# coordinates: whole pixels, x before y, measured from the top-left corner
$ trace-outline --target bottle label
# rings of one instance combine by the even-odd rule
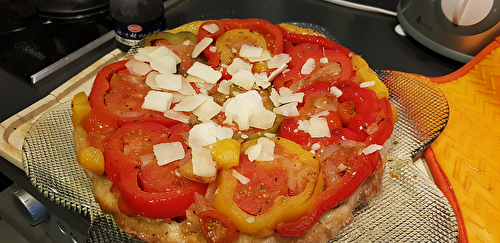
[[[119,42],[128,46],[133,46],[140,42],[144,38],[149,34],[158,31],[165,30],[165,24],[163,16],[155,20],[149,22],[143,23],[126,23],[115,20],[115,37]]]

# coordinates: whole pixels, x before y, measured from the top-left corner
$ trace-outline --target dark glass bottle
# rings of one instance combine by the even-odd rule
[[[158,31],[166,30],[165,13],[164,5],[162,0],[110,0],[110,12],[114,22],[115,22],[115,37],[118,48],[125,52],[126,52],[133,46],[149,34]]]

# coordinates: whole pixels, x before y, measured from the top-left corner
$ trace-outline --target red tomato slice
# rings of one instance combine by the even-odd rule
[[[294,83],[297,88],[293,90],[297,91],[301,85],[297,83],[304,79],[307,75],[300,74],[302,67],[309,58],[314,58],[312,59],[318,60],[323,57],[322,49],[317,46],[313,44],[305,43],[294,46],[288,53],[292,60],[288,63],[290,70],[286,72],[281,74],[274,79],[273,84],[275,89],[278,90],[282,87],[291,87]]]
[[[277,231],[281,236],[290,237],[294,237],[302,235],[316,223],[323,213],[334,207],[348,198],[371,174],[373,172],[378,161],[378,153],[373,153],[368,155],[363,154],[354,158],[350,163],[350,167],[351,173],[344,173],[342,174],[320,194],[306,214],[306,215],[295,221],[281,223],[277,225]]]
[[[375,93],[371,90],[366,88],[362,88],[357,84],[353,82],[349,81],[350,82],[340,82],[336,84],[336,87],[340,89],[344,93],[339,98],[339,102],[353,101],[355,106],[354,111],[356,113],[347,126],[354,131],[364,131],[366,132],[370,125],[375,123],[377,119],[377,115],[381,110],[378,100]]]
[[[185,72],[194,64],[195,60],[190,55],[193,51],[196,43],[193,43],[189,45],[184,45],[183,43],[179,44],[171,44],[169,41],[162,39],[155,41],[154,46],[165,46],[167,47],[178,56],[181,58],[180,68]]]
[[[338,81],[334,85],[343,92],[338,99],[339,104],[346,104],[346,107],[339,106],[339,117],[344,117],[344,122],[341,128],[331,129],[331,138],[312,139],[306,132],[295,132],[297,117],[290,117],[284,120],[280,129],[280,136],[291,139],[308,148],[313,144],[319,142],[322,148],[320,156],[322,156],[321,162],[326,188],[316,200],[305,216],[295,221],[278,224],[277,231],[283,236],[292,237],[302,235],[315,223],[323,213],[347,199],[376,168],[379,160],[379,153],[363,154],[357,144],[342,146],[334,145],[340,140],[352,140],[363,143],[359,145],[364,147],[373,144],[381,145],[390,137],[393,126],[391,108],[387,98],[378,99],[372,90],[359,87],[359,85],[351,81]],[[321,83],[308,85],[304,90],[304,104],[299,113],[311,114],[311,101],[314,105],[315,100],[320,100],[328,95],[325,91],[329,85]],[[354,112],[349,110],[351,105],[354,104]],[[342,172],[341,168],[346,168]]]
[[[160,166],[157,163],[153,162],[142,167],[139,175],[139,179],[141,184],[144,191],[149,192],[162,192],[172,190],[182,190],[182,189],[188,181],[183,177],[181,177],[175,174],[175,170],[180,166],[178,162],[173,162],[169,164]]]
[[[378,99],[373,91],[369,89],[359,87],[359,85],[351,81],[339,81],[333,85],[341,90],[343,94],[338,99],[336,112],[338,116],[330,115],[327,117],[331,134],[331,138],[318,138],[312,139],[308,133],[298,130],[298,120],[303,119],[309,119],[308,114],[316,114],[320,109],[315,110],[316,104],[316,100],[337,99],[327,91],[332,85],[325,83],[317,83],[308,85],[301,91],[305,93],[303,105],[299,107],[299,112],[302,117],[288,117],[283,119],[279,132],[279,136],[292,140],[299,144],[309,146],[318,142],[323,146],[325,146],[336,143],[340,140],[353,140],[359,142],[364,142],[368,145],[373,143],[381,145],[389,138],[392,132],[393,126],[392,116],[390,104],[387,98]]]
[[[153,145],[161,143],[181,142],[187,150],[187,146],[183,141],[183,137],[189,130],[189,125],[181,124],[168,128],[160,124],[147,122],[135,122],[124,125],[111,136],[108,141],[108,146],[105,151],[106,171],[109,179],[114,183],[118,183],[123,200],[131,210],[149,218],[171,218],[184,215],[186,210],[194,201],[194,193],[204,194],[208,185],[191,181],[175,175],[175,170],[181,165],[179,160],[163,166],[158,166],[154,160],[147,163],[143,162],[143,156],[154,154]]]
[[[258,32],[265,38],[268,50],[272,52],[274,56],[284,52],[284,42],[283,35],[279,27],[263,19],[225,19],[221,20],[205,21],[200,27],[198,33],[198,42],[208,37],[213,39],[215,44],[216,39],[229,30],[238,29],[247,29]],[[206,48],[203,53],[208,60],[211,67],[217,70],[221,69],[221,65],[220,54],[217,52],[213,52]],[[218,27],[218,31],[211,33],[202,26],[216,24]],[[230,78],[230,75],[225,71],[223,71],[223,78]]]
[[[142,109],[142,104],[145,96],[150,89],[144,82],[145,77],[138,77],[129,73],[125,65],[128,60],[124,60],[109,65],[103,68],[97,75],[92,88],[89,98],[93,110],[105,112],[109,114],[117,120],[118,126],[121,126],[127,123],[138,121],[145,121],[156,122],[166,126],[171,126],[179,122],[165,117],[163,113],[151,110]]]
[[[276,90],[282,87],[287,87],[295,91],[299,91],[308,85],[314,83],[327,83],[331,85],[338,81],[350,81],[354,75],[353,65],[350,57],[346,54],[337,50],[325,49],[325,48],[312,43],[305,42],[294,46],[288,53],[291,58],[289,65],[290,70],[281,74],[274,79],[273,84]],[[308,59],[313,59],[315,67],[311,73],[302,73],[302,68]],[[324,57],[328,62],[321,61]]]
[[[304,102],[298,108],[301,115],[297,117],[288,117],[283,119],[279,132],[280,136],[291,140],[301,145],[305,146],[309,149],[312,144],[319,143],[322,147],[337,143],[340,140],[351,140],[359,142],[364,142],[368,135],[361,129],[352,129],[349,125],[353,119],[345,114],[347,113],[353,116],[358,113],[357,106],[353,105],[355,99],[362,99],[363,95],[359,97],[350,97],[342,99],[337,99],[329,90],[332,85],[327,83],[315,83],[307,86],[300,91],[304,93]],[[298,120],[310,120],[310,116],[325,110],[329,110],[329,114],[321,117],[326,118],[331,133],[331,137],[315,138],[311,138],[310,134],[304,131],[298,130]],[[368,119],[368,116],[363,116],[359,115],[358,120]],[[363,89],[368,95],[373,93],[371,90]],[[359,112],[373,114],[363,109],[359,109]],[[357,104],[364,105],[360,100]],[[353,87],[360,87],[353,83]],[[348,110],[349,106],[354,110]]]
[[[248,178],[251,178],[250,182],[246,184],[239,183],[236,188],[234,194],[233,199],[240,208],[247,213],[253,215],[260,215],[265,213],[273,206],[275,198],[280,195],[288,195],[288,188],[286,171],[281,162],[253,162],[249,161],[247,156],[242,156],[239,165],[236,169],[238,172]]]

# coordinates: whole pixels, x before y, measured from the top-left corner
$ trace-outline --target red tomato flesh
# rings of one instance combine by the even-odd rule
[[[242,156],[240,159],[240,163],[236,170],[241,174],[248,178],[251,178],[250,182],[246,184],[238,183],[233,198],[237,205],[244,211],[252,215],[258,215],[266,213],[273,205],[275,198],[280,195],[288,195],[288,188],[286,171],[280,162],[253,162],[249,161],[247,156]]]

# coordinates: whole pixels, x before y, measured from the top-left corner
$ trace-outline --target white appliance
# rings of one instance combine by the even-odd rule
[[[408,34],[422,44],[434,51],[455,60],[465,63],[471,59],[486,46],[500,36],[500,0],[400,0],[397,10],[397,16],[401,26]]]

